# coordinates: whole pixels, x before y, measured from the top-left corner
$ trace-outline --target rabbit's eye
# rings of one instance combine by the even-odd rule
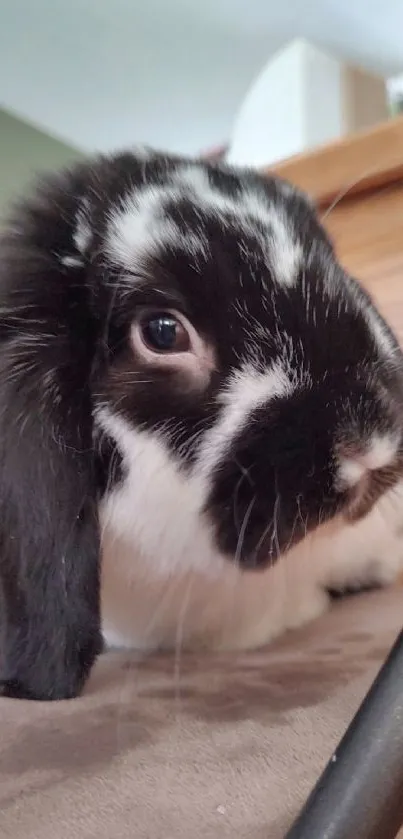
[[[169,313],[162,312],[158,313],[149,314],[143,318],[140,324],[140,330],[141,338],[146,347],[150,350],[157,353],[176,353],[187,352],[190,347],[190,340],[188,332],[178,318],[174,315]]]
[[[153,368],[157,368],[160,372],[165,369],[171,373],[177,372],[188,376],[189,385],[199,389],[206,387],[210,379],[211,372],[215,366],[214,351],[212,347],[181,311],[144,307],[137,311],[133,320],[130,332],[130,340],[136,359]]]

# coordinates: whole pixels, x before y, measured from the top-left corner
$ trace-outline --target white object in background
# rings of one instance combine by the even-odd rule
[[[335,59],[303,40],[295,40],[269,61],[247,94],[236,117],[233,134],[226,157],[231,164],[261,167],[266,166],[342,136],[352,131],[368,127],[388,117],[386,89],[384,80]]]
[[[403,73],[388,79],[387,86],[389,109],[392,116],[397,116],[403,113]]]

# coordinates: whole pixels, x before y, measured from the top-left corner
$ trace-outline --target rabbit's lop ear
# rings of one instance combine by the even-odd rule
[[[90,308],[85,249],[91,231],[85,217],[85,167],[80,168],[40,188],[31,202],[20,206],[1,243],[0,260],[0,577],[3,604],[0,658],[0,695],[47,700],[74,697],[80,690],[101,647],[99,607],[99,535],[92,438],[91,373],[94,361],[97,326]]]

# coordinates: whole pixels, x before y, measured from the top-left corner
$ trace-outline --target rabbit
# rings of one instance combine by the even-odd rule
[[[398,342],[365,290],[340,264],[311,199],[279,177],[143,148],[92,158],[44,179],[15,209],[2,237],[0,259],[0,574],[2,591],[0,695],[18,698],[59,701],[80,695],[98,654],[106,647],[133,648],[146,652],[160,649],[245,650],[262,646],[281,633],[320,616],[331,604],[331,592],[392,583],[403,568],[403,363]]]

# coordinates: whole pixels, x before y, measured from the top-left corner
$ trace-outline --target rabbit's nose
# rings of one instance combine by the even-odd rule
[[[346,445],[341,447],[338,453],[338,472],[337,481],[340,488],[346,492],[347,503],[346,508],[346,515],[352,521],[357,520],[367,515],[382,495],[402,478],[403,472],[403,463],[400,450],[400,440],[398,435],[374,435],[365,446]]]
[[[338,454],[338,478],[340,485],[347,489],[355,487],[372,472],[396,468],[400,442],[399,436],[391,434],[383,435],[377,434],[372,436],[367,444],[363,445],[346,444],[340,446]]]

